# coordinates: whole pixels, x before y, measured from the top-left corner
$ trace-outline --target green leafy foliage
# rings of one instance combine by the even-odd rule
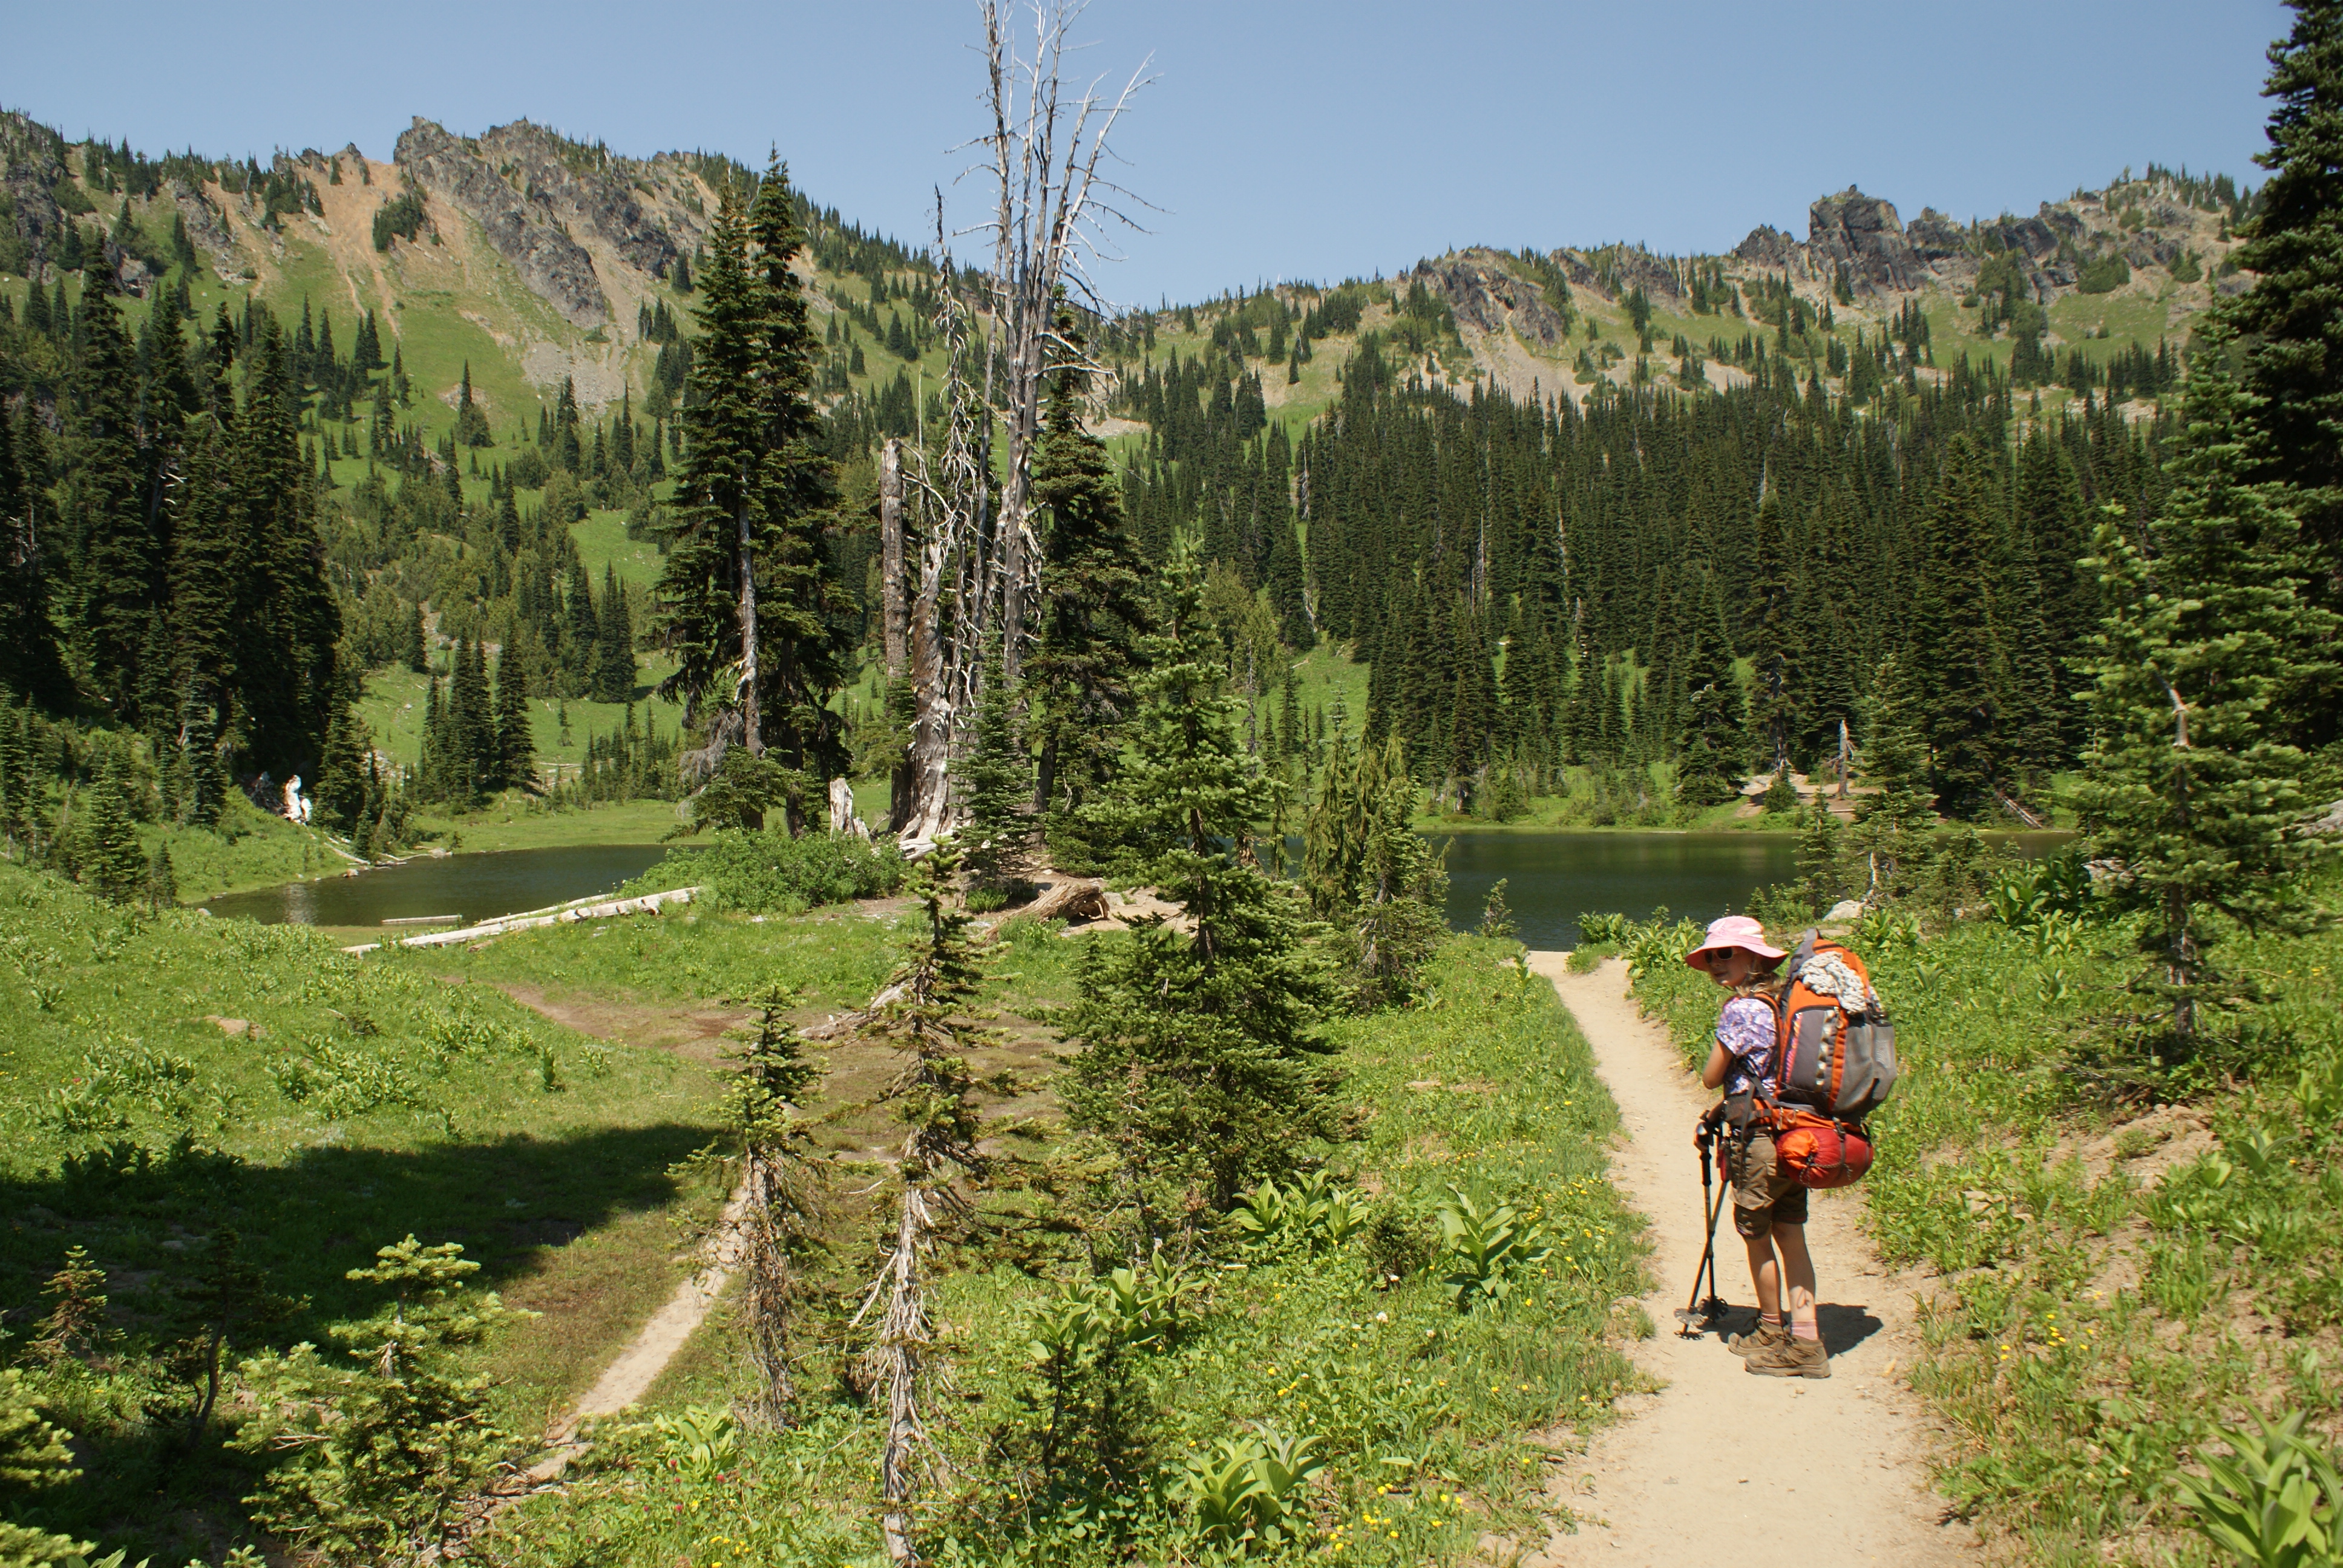
[[[1289,1185],[1265,1180],[1252,1192],[1242,1194],[1227,1217],[1249,1245],[1272,1251],[1297,1246],[1315,1251],[1342,1248],[1364,1229],[1373,1215],[1369,1204],[1354,1192],[1339,1186],[1326,1171],[1306,1171]]]
[[[1200,1533],[1206,1541],[1246,1551],[1274,1552],[1297,1541],[1304,1492],[1326,1466],[1314,1451],[1322,1440],[1315,1435],[1292,1437],[1268,1427],[1259,1433],[1216,1439],[1211,1452],[1188,1460],[1181,1483],[1194,1510]]]
[[[1508,1202],[1475,1197],[1460,1187],[1453,1187],[1436,1212],[1443,1240],[1443,1282],[1459,1312],[1504,1302],[1513,1292],[1516,1274],[1547,1262],[1554,1250],[1533,1214],[1525,1216]]]
[[[2304,1415],[2298,1410],[2276,1422],[2260,1421],[2258,1431],[2224,1430],[2217,1435],[2230,1449],[2228,1455],[2206,1458],[2207,1477],[2180,1476],[2176,1491],[2200,1533],[2247,1568],[2333,1568],[2343,1557],[2343,1480],[2328,1452],[2304,1432]]]
[[[761,831],[725,830],[710,835],[706,848],[679,858],[675,871],[704,885],[717,908],[756,913],[794,913],[828,904],[893,894],[902,884],[905,863],[892,844],[877,846],[851,836],[811,833],[795,837],[778,828]]]

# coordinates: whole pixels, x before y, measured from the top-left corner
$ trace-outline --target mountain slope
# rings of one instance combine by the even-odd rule
[[[1,183],[0,293],[21,304],[25,276],[59,277],[72,225],[133,295],[150,291],[178,253],[201,259],[191,294],[197,311],[249,294],[290,317],[306,302],[345,321],[372,310],[426,401],[418,419],[431,436],[449,424],[465,365],[494,425],[534,417],[570,381],[581,406],[603,409],[629,391],[655,414],[658,337],[642,329],[652,307],[687,312],[683,274],[711,223],[718,183],[744,171],[723,157],[678,152],[631,159],[522,121],[464,137],[418,117],[384,162],[345,149],[278,156],[267,168],[68,143],[17,114],[0,116]],[[1435,328],[1426,376],[1581,397],[1599,381],[1731,385],[1731,347],[1758,321],[1791,327],[1772,347],[1806,354],[1827,380],[1841,375],[1829,342],[1875,341],[1908,308],[1926,319],[1936,363],[1994,360],[2006,371],[2020,343],[2101,365],[2120,350],[2183,340],[2198,311],[2251,281],[2227,266],[2231,224],[2250,204],[2228,183],[2151,170],[2039,208],[2036,215],[1962,225],[1927,208],[1906,226],[1892,205],[1851,189],[1814,203],[1805,240],[1761,226],[1727,253],[1679,258],[1625,246],[1511,253],[1477,246],[1423,261],[1403,277],[1367,287],[1361,308],[1322,334],[1339,345],[1413,320]],[[818,210],[812,216],[814,300],[840,337],[828,391],[875,398],[901,374],[908,390],[939,363],[923,352],[871,352],[852,370],[850,347],[881,348],[884,306],[915,336],[923,324],[903,308],[925,268],[910,252]],[[1191,356],[1242,300],[1234,297],[1143,317],[1150,340]],[[1302,417],[1332,397],[1331,365],[1262,381],[1268,404]],[[1333,290],[1287,285],[1271,292],[1294,320]],[[901,397],[889,426],[909,427]]]

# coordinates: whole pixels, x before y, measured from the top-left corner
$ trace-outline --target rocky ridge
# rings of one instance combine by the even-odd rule
[[[598,147],[585,147],[525,120],[493,128],[477,137],[458,137],[419,116],[397,140],[392,160],[417,186],[444,199],[478,225],[493,248],[515,267],[526,284],[576,326],[591,327],[610,318],[610,301],[594,249],[650,278],[666,279],[676,258],[697,246],[706,229],[706,189],[673,154],[646,162],[612,156]]]

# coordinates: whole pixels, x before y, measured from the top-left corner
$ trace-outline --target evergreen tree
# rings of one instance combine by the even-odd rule
[[[340,612],[325,572],[324,545],[315,520],[315,493],[299,451],[300,409],[288,376],[284,336],[273,315],[263,317],[246,363],[245,386],[223,468],[230,487],[230,530],[237,553],[234,563],[236,696],[247,765],[284,777],[315,765],[337,693],[335,658],[341,633]]]
[[[469,802],[494,785],[499,774],[499,744],[483,654],[478,642],[463,638],[455,647],[445,719],[448,742],[449,786],[458,799]]]
[[[1792,738],[1800,726],[1799,681],[1792,662],[1805,652],[1795,646],[1792,573],[1779,489],[1770,491],[1758,509],[1753,548],[1755,579],[1746,617],[1753,666],[1748,702],[1748,722],[1752,750],[1759,766],[1772,771],[1785,771],[1790,766]]]
[[[773,745],[784,768],[807,776],[828,773],[841,758],[841,728],[829,699],[843,682],[848,641],[826,536],[835,495],[810,385],[819,351],[801,281],[790,266],[802,243],[787,175],[776,157],[745,214],[737,191],[725,190],[700,284],[690,387],[683,414],[689,438],[659,591],[662,638],[679,663],[669,684],[722,743],[736,739],[757,757]]]
[[[158,841],[148,859],[143,890],[145,901],[150,913],[159,913],[165,909],[176,906],[178,900],[177,881],[166,842]]]
[[[2137,946],[2154,966],[2134,987],[2167,1008],[2171,1046],[2185,1057],[2209,1022],[2206,1013],[2250,993],[2215,962],[2215,948],[2232,930],[2301,931],[2317,919],[2304,875],[2324,844],[2297,830],[2309,802],[2303,789],[2305,757],[2271,725],[2273,698],[2298,681],[2334,631],[2333,617],[2305,603],[2300,525],[2284,505],[2285,491],[2248,483],[2243,397],[2209,355],[2188,383],[2187,437],[2172,466],[2178,482],[2162,516],[2141,528],[2112,516],[2098,528],[2097,567],[2106,608],[2090,668],[2095,732],[2078,796],[2092,854],[2121,864],[2117,896],[2141,912]]]
[[[1331,1073],[1315,1060],[1328,1050],[1315,1026],[1331,993],[1322,962],[1312,953],[1293,897],[1258,869],[1252,841],[1271,812],[1274,786],[1247,763],[1203,607],[1203,571],[1183,539],[1164,570],[1158,632],[1141,644],[1140,708],[1129,729],[1131,760],[1110,801],[1090,808],[1128,848],[1128,870],[1184,907],[1193,930],[1140,929],[1127,943],[1091,945],[1081,963],[1081,999],[1067,1015],[1067,1035],[1080,1046],[1068,1075],[1070,1122],[1111,1149],[1117,1171],[1108,1201],[1128,1215],[1135,1239],[1199,1223],[1202,1208],[1223,1209],[1245,1179],[1288,1166],[1300,1140],[1332,1127]]]
[[[1910,659],[1899,654],[1885,662],[1867,706],[1859,760],[1863,777],[1874,788],[1858,800],[1852,851],[1862,857],[1866,904],[1900,900],[1913,894],[1926,857],[1930,831],[1936,820],[1928,778],[1928,761]]]
[[[566,596],[566,618],[561,642],[561,658],[565,678],[563,689],[565,695],[594,695],[599,678],[607,608],[598,610],[592,592],[589,577],[582,562],[574,562],[570,568]]]
[[[979,1148],[981,1117],[965,1043],[975,1031],[968,1016],[985,976],[982,954],[969,937],[970,916],[950,905],[951,879],[960,867],[955,846],[946,839],[919,863],[907,887],[924,920],[887,990],[894,999],[877,1010],[871,1031],[895,1043],[904,1065],[885,1091],[907,1129],[895,1172],[899,1182],[891,1248],[870,1297],[887,1300],[865,1366],[885,1395],[888,1415],[881,1465],[882,1525],[893,1561],[919,1562],[911,1513],[918,1483],[918,1449],[924,1438],[920,1407],[935,1356],[923,1272],[939,1225],[970,1211],[965,1188],[985,1181],[990,1162]]]
[[[313,814],[319,825],[344,835],[355,832],[360,821],[366,803],[367,735],[353,707],[352,694],[345,693],[330,719],[312,789]]]
[[[1677,762],[1677,792],[1682,802],[1697,808],[1719,804],[1738,795],[1747,765],[1743,690],[1735,671],[1730,649],[1715,631],[1697,631],[1686,661],[1684,728]]]
[[[494,437],[484,411],[475,404],[468,363],[466,359],[463,366],[452,438],[459,446],[477,448],[493,447]]]
[[[1443,938],[1447,883],[1443,857],[1412,828],[1423,794],[1407,769],[1403,743],[1395,736],[1369,744],[1353,759],[1346,743],[1336,743],[1305,826],[1302,882],[1314,913],[1346,932],[1361,1004],[1373,1008],[1404,1001],[1413,994],[1419,971]]]
[[[1028,733],[1038,752],[1034,796],[1039,809],[1053,814],[1052,842],[1064,844],[1069,861],[1088,858],[1079,847],[1079,809],[1111,781],[1121,754],[1122,728],[1131,715],[1134,638],[1149,628],[1141,568],[1104,445],[1083,427],[1081,416],[1081,370],[1071,363],[1061,367],[1051,383],[1033,461],[1033,500],[1042,526],[1038,648],[1023,665],[1022,684],[1031,709]],[[1073,334],[1071,318],[1061,317],[1061,334]]]
[[[1029,811],[1032,792],[1031,763],[1018,726],[1014,702],[996,650],[985,662],[970,749],[964,772],[967,822],[960,836],[968,847],[962,858],[969,870],[971,908],[1002,908],[1026,869],[1033,827]]]
[[[597,634],[592,694],[597,701],[627,703],[633,699],[636,668],[632,626],[625,594],[616,580],[614,568],[607,566]]]
[[[75,544],[78,569],[72,586],[73,661],[102,699],[124,718],[136,723],[137,659],[155,599],[159,562],[146,505],[149,487],[148,462],[141,448],[137,406],[140,387],[134,355],[111,292],[100,286],[86,289],[75,329],[65,454],[68,476],[61,488],[62,522]]]
[[[112,766],[81,793],[74,859],[77,878],[99,896],[114,902],[129,903],[138,899],[146,877],[147,857],[139,843],[121,780]]]
[[[493,776],[498,787],[533,791],[536,785],[536,759],[524,666],[508,642],[498,659],[495,697],[495,762]]]
[[[412,1237],[377,1251],[375,1266],[348,1271],[348,1279],[387,1286],[395,1305],[377,1316],[328,1330],[348,1352],[329,1361],[307,1343],[246,1362],[244,1375],[257,1395],[254,1418],[239,1428],[234,1443],[250,1452],[279,1455],[253,1500],[256,1518],[273,1532],[327,1560],[357,1562],[444,1551],[465,1520],[465,1506],[505,1462],[516,1440],[490,1419],[488,1381],[472,1373],[465,1354],[512,1313],[493,1292],[473,1292],[466,1277],[478,1269],[455,1242],[426,1247]]]
[[[31,695],[49,705],[63,702],[66,685],[50,611],[48,583],[44,572],[38,517],[38,487],[26,462],[38,449],[31,430],[32,399],[25,398],[13,421],[0,409],[0,688]],[[27,298],[38,298],[37,288]]]
[[[765,1426],[787,1423],[794,1393],[788,1336],[797,1293],[796,1255],[808,1245],[820,1202],[819,1153],[812,1141],[813,1120],[802,1113],[823,1070],[804,1056],[799,1034],[784,1018],[791,995],[777,984],[759,999],[761,1017],[736,1058],[728,1100],[741,1153],[743,1191],[742,1319],[757,1378],[757,1392],[747,1402],[749,1414]]]
[[[1797,850],[1798,889],[1812,918],[1820,918],[1840,899],[1845,873],[1841,823],[1829,809],[1825,794],[1817,789],[1799,826]]]
[[[2004,776],[2002,718],[1996,698],[1998,656],[1987,581],[1996,532],[1997,498],[1991,459],[1964,433],[1947,443],[1936,494],[1925,528],[1929,551],[1914,607],[1912,654],[1933,786],[1940,810],[1952,817],[1969,818],[1991,806]]]
[[[2272,46],[2265,95],[2276,101],[2266,132],[2271,146],[2255,160],[2272,174],[2256,195],[2256,213],[2237,228],[2244,242],[2233,258],[2256,276],[2254,288],[2218,307],[2224,331],[2240,358],[2249,477],[2286,483],[2316,559],[2315,591],[2324,604],[2343,601],[2343,351],[2335,301],[2343,291],[2343,6],[2333,0],[2288,0],[2295,19],[2288,38]],[[2343,718],[2343,692],[2330,686],[2319,693],[2308,732],[2320,741],[2332,738]]]

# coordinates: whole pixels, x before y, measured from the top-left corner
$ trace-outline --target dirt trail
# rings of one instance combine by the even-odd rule
[[[729,1201],[705,1249],[707,1261],[699,1271],[679,1284],[669,1299],[608,1366],[574,1408],[548,1432],[548,1442],[565,1445],[577,1426],[586,1418],[617,1413],[639,1401],[702,1322],[738,1263],[741,1242],[739,1224],[749,1191],[744,1184]]]
[[[1563,952],[1532,952],[1531,968],[1550,979],[1578,1021],[1622,1114],[1624,1143],[1613,1152],[1612,1179],[1650,1222],[1655,1288],[1642,1302],[1658,1332],[1631,1352],[1663,1392],[1622,1402],[1625,1421],[1598,1436],[1554,1493],[1583,1520],[1578,1534],[1558,1534],[1523,1560],[1523,1568],[1592,1563],[1657,1568],[1711,1563],[1740,1568],[1811,1568],[1816,1561],[1932,1567],[1980,1562],[1978,1543],[1966,1525],[1941,1523],[1946,1504],[1929,1490],[1918,1402],[1897,1375],[1917,1349],[1910,1294],[1882,1265],[1855,1224],[1861,1199],[1853,1193],[1815,1193],[1808,1232],[1819,1275],[1821,1328],[1834,1363],[1829,1381],[1750,1376],[1715,1333],[1679,1339],[1673,1312],[1685,1303],[1704,1243],[1697,1162],[1689,1140],[1698,1114],[1708,1102],[1663,1030],[1640,1014],[1617,960],[1585,976],[1567,973]],[[1755,1320],[1755,1295],[1728,1205],[1717,1234],[1720,1293],[1736,1307],[1725,1326],[1737,1332]]]

